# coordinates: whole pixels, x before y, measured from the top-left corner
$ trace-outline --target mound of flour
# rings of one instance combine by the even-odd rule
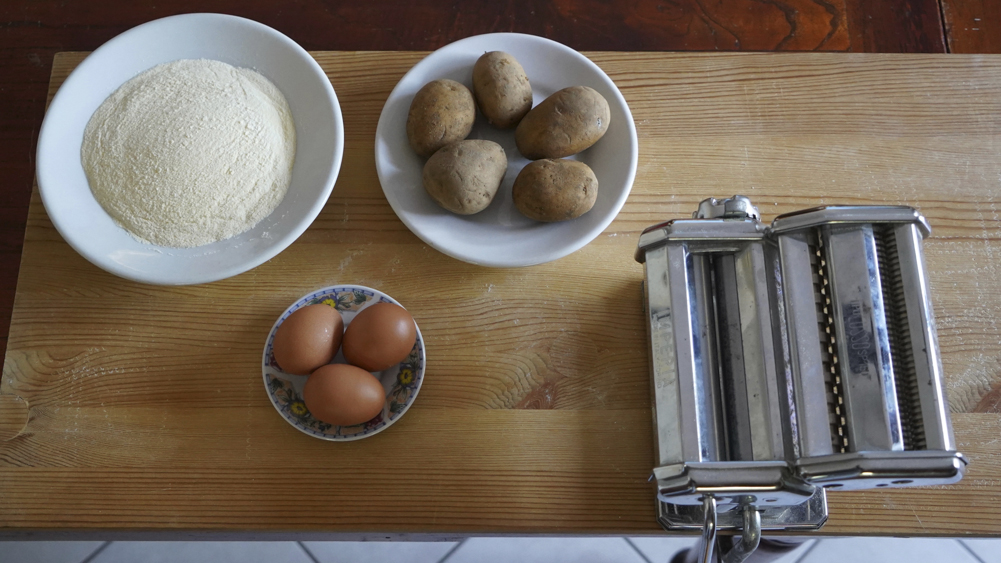
[[[125,83],[98,108],[85,129],[82,151],[82,163],[95,198],[117,223],[142,241],[169,247],[195,247],[231,237],[248,230],[274,210],[285,196],[290,182],[295,153],[295,129],[288,104],[279,90],[266,78],[253,71],[210,60],[180,60],[155,66]]]

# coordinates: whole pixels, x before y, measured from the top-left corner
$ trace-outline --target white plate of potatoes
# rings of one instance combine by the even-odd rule
[[[632,114],[616,85],[597,65],[573,49],[542,37],[511,33],[495,33],[466,38],[439,49],[414,66],[398,83],[384,106],[376,131],[375,154],[377,171],[384,193],[395,212],[413,233],[435,249],[464,262],[491,267],[526,267],[559,259],[585,246],[611,223],[627,199],[637,170],[638,142]],[[583,86],[596,90],[608,103],[610,114],[606,132],[592,147],[567,158],[587,163],[597,180],[598,188],[593,208],[577,218],[555,222],[541,222],[526,217],[515,207],[511,188],[520,171],[531,161],[520,154],[515,144],[515,129],[495,129],[479,110],[468,138],[497,142],[506,152],[507,170],[495,196],[487,208],[467,216],[443,209],[424,189],[422,177],[427,158],[418,155],[411,146],[407,132],[408,114],[416,93],[429,82],[441,79],[455,80],[472,90],[472,68],[482,54],[500,50],[513,56],[523,68],[531,85],[534,107],[553,94],[567,87]]]

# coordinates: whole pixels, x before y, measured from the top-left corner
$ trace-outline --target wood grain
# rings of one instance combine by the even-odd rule
[[[946,42],[939,4],[939,0],[846,0],[846,9],[849,19],[850,40],[851,50],[857,52],[896,53],[946,53]]]
[[[401,224],[381,193],[370,148],[382,104],[399,78],[423,53],[316,53],[338,93],[347,127],[344,165],[331,199],[317,220],[287,251],[250,272],[212,284],[167,289],[117,279],[83,261],[54,231],[35,192],[30,204],[24,254],[0,393],[27,402],[27,424],[0,445],[0,534],[60,531],[167,535],[193,532],[274,534],[268,537],[449,537],[480,534],[656,534],[650,473],[652,454],[645,331],[642,320],[641,267],[631,259],[640,229],[662,220],[688,215],[702,197],[743,193],[754,198],[768,221],[777,214],[825,203],[907,203],[921,208],[934,228],[926,248],[956,438],[972,463],[964,480],[952,487],[834,494],[824,535],[1001,536],[1001,413],[976,411],[1001,381],[1001,295],[996,290],[1001,233],[997,186],[1001,177],[1001,58],[978,56],[680,54],[588,53],[620,86],[634,115],[640,140],[640,166],[630,199],[610,228],[584,249],[553,263],[522,269],[487,269],[458,262],[426,246]],[[353,444],[329,444],[298,433],[275,414],[264,392],[258,362],[267,330],[286,305],[312,289],[340,282],[370,285],[395,296],[414,313],[427,342],[430,371],[412,410],[393,429]],[[56,57],[51,92],[84,56],[73,52]],[[20,414],[0,415],[0,434],[16,427]]]
[[[1001,3],[994,0],[940,0],[948,42],[949,51],[953,53],[1001,53]]]
[[[250,18],[280,30],[308,49],[365,50],[432,50],[471,35],[496,32],[518,32],[546,36],[580,50],[775,50],[845,50],[849,44],[845,0],[774,0],[767,2],[736,0],[659,2],[655,0],[636,0],[629,2],[602,2],[598,0],[558,0],[552,3],[527,0],[485,3],[474,0],[456,0],[445,9],[439,2],[424,0],[402,3],[391,0],[373,0],[366,2],[325,2],[321,0],[300,0],[277,6],[266,0],[247,0],[238,4],[228,0],[147,0],[98,6],[69,4],[52,0],[10,2],[0,8],[0,19],[8,28],[23,30],[23,47],[66,44],[96,47],[115,35],[147,21],[175,14],[198,12],[220,12]]]
[[[941,52],[941,45],[921,39],[941,34],[941,23],[927,16],[932,0],[912,1],[921,8],[903,15],[879,2],[852,0],[717,0],[713,2],[638,0],[611,2],[588,0],[482,2],[475,0],[459,0],[443,5],[427,0],[401,3],[388,0],[361,2],[331,2],[324,0],[297,0],[276,5],[272,0],[139,0],[127,2],[66,2],[55,0],[16,0],[0,3],[0,108],[0,172],[5,181],[0,185],[0,355],[6,350],[7,334],[21,255],[26,216],[34,173],[34,153],[53,56],[58,51],[92,50],[127,29],[161,17],[190,12],[217,12],[251,18],[281,31],[308,49],[344,50],[431,50],[465,37],[484,33],[513,31],[549,37],[579,50],[715,51],[720,50],[788,50]]]

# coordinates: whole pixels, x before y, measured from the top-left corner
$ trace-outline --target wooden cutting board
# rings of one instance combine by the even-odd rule
[[[749,195],[769,222],[775,215],[821,204],[901,203],[919,207],[934,228],[926,249],[955,432],[971,464],[964,480],[954,487],[830,494],[831,517],[822,534],[1001,536],[1001,266],[1001,56],[588,53],[619,85],[633,112],[640,140],[639,169],[631,197],[608,230],[582,250],[553,263],[522,269],[489,269],[458,262],[426,246],[399,221],[382,195],[373,160],[374,131],[383,103],[396,83],[424,52],[317,52],[342,104],[346,136],[344,164],[332,197],[309,231],[278,257],[239,277],[195,287],[153,287],[115,278],[81,259],[54,231],[37,195],[33,194],[0,394],[0,535],[35,531],[164,532],[213,532],[223,535],[272,533],[274,537],[449,537],[470,534],[655,534],[650,403],[646,336],[642,311],[642,266],[632,259],[639,231],[653,223],[689,215],[704,196]],[[429,361],[425,384],[413,408],[388,431],[354,443],[327,443],[301,434],[279,418],[264,392],[258,361],[268,329],[287,305],[311,290],[339,282],[379,287],[412,310],[425,336]],[[64,52],[55,58],[50,96],[85,54]]]

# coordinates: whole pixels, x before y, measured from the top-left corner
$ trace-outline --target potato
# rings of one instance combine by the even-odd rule
[[[513,197],[516,208],[525,216],[538,221],[553,222],[577,218],[591,209],[596,201],[598,186],[597,180],[592,170],[583,162],[559,159],[544,159],[532,162],[525,166],[516,178],[513,187]]]
[[[598,141],[608,129],[610,118],[610,111],[607,101],[596,91],[588,87],[574,86],[556,92],[530,111],[522,120],[516,130],[516,145],[520,153],[530,160],[563,158],[585,150]]]
[[[423,172],[423,185],[428,194],[442,207],[457,214],[470,215],[483,210],[490,204],[496,194],[507,169],[507,158],[504,149],[496,142],[485,140],[463,140],[444,147],[435,153],[426,163]]]
[[[474,123],[476,112],[474,99],[468,88],[454,80],[440,79],[431,82],[422,87],[414,97],[409,112],[406,127],[408,139],[411,146],[418,155],[427,158],[446,145],[465,139],[470,133]]]
[[[478,107],[492,126],[502,129],[513,129],[531,109],[533,100],[531,86],[523,68],[512,55],[499,51],[491,51],[481,56],[474,65],[472,74],[473,94]]]

